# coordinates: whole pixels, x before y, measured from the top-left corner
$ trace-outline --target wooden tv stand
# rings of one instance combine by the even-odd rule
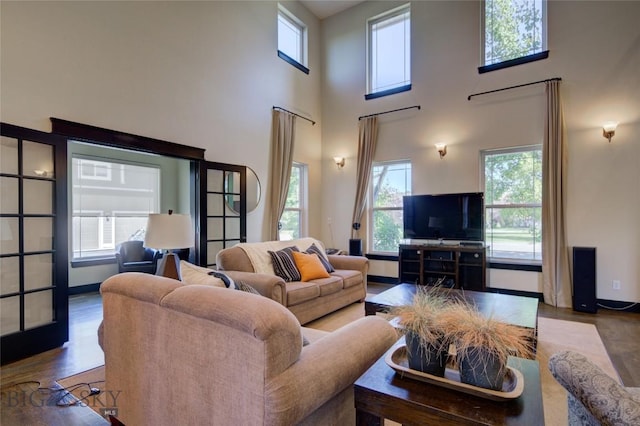
[[[442,285],[447,287],[478,291],[485,291],[486,285],[486,248],[482,245],[424,244],[416,243],[410,244],[400,244],[399,249],[399,282],[423,285],[432,285],[443,279]]]

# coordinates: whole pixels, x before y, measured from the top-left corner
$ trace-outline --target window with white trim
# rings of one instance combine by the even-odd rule
[[[279,223],[279,239],[282,241],[296,239],[305,235],[306,221],[306,211],[305,207],[306,203],[307,183],[307,165],[293,162],[288,192],[284,210]]]
[[[112,164],[100,161],[95,161],[83,159],[80,164],[79,172],[82,179],[87,180],[94,180],[109,181],[111,180]]]
[[[483,5],[483,64],[487,66],[542,53],[547,48],[546,31],[547,20],[546,15],[546,0],[484,0]]]
[[[367,94],[364,98],[368,99],[404,91],[411,89],[411,57],[410,4],[406,4],[367,20]]]
[[[403,196],[411,195],[411,162],[407,160],[400,161],[378,162],[373,164],[369,201],[370,209],[369,224],[369,244],[371,252],[398,253],[398,247],[403,236]]]
[[[72,224],[71,228],[73,259],[97,257],[106,257],[114,254],[116,246],[121,242],[132,239],[143,240],[149,213],[160,213],[160,171],[159,167],[124,163],[111,160],[78,157],[74,156],[72,160]]]
[[[307,39],[307,26],[299,19],[280,4],[278,4],[278,56],[308,74],[309,72],[308,66]]]
[[[485,203],[486,243],[488,247],[488,256],[493,259],[507,259],[539,263],[541,261],[542,225],[541,217],[542,205],[542,146],[536,145],[507,149],[481,151],[481,170],[483,170]]]

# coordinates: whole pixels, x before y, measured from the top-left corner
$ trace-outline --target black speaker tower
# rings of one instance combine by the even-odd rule
[[[349,242],[349,255],[358,256],[362,256],[362,240],[360,239],[350,239]]]
[[[592,247],[573,247],[573,309],[576,311],[591,313],[597,313],[596,285],[596,248]]]

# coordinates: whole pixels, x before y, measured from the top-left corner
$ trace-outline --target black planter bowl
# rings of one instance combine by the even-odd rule
[[[475,386],[498,391],[502,389],[503,384],[507,368],[505,360],[483,348],[470,348],[464,352],[464,354],[458,356],[458,361],[460,377],[461,382]]]
[[[448,348],[443,351],[443,346],[440,341],[434,345],[429,345],[425,346],[421,345],[419,336],[408,330],[405,337],[407,352],[407,356],[409,368],[439,377],[443,377],[444,375],[448,357]]]

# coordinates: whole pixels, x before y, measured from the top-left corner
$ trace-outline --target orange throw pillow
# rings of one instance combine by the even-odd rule
[[[317,254],[308,254],[292,251],[291,253],[295,263],[301,275],[302,282],[320,278],[328,278],[330,276],[321,262]]]

